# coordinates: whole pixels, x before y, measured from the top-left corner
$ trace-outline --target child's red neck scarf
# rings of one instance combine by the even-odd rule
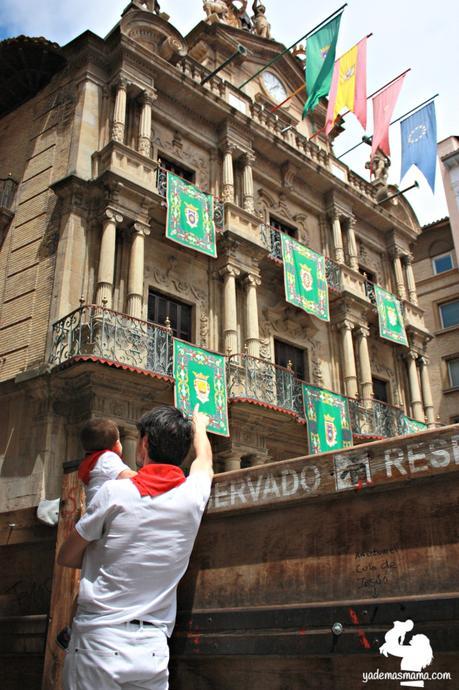
[[[169,491],[183,483],[185,480],[185,476],[181,468],[173,465],[152,463],[146,465],[139,470],[136,476],[130,478],[138,490],[141,496],[156,496]]]
[[[101,455],[110,451],[107,449],[88,453],[80,464],[78,470],[78,476],[81,481],[86,485],[90,482],[90,472],[94,467]]]

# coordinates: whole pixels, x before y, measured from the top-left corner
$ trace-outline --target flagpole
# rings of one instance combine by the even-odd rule
[[[301,41],[305,39],[319,29],[323,25],[340,13],[343,12],[348,3],[347,2],[339,8],[325,19],[320,22],[312,29],[306,34],[296,41],[289,47],[276,56],[264,66],[257,71],[253,76],[249,78],[239,86],[237,88],[240,90],[260,74],[271,66],[284,55],[295,47]]]
[[[292,93],[283,101],[277,105],[273,108],[272,108],[270,112],[273,113],[280,108],[292,98],[297,95],[303,90],[306,88],[306,84],[303,84],[301,87]],[[373,32],[369,34],[365,37],[368,39],[373,36]]]
[[[403,72],[393,79],[391,80],[383,86],[379,88],[367,97],[367,101],[368,100],[376,95],[395,82],[403,76],[405,76],[412,69],[409,68]],[[324,126],[312,135],[309,140],[312,140],[316,136],[323,132],[325,130],[325,126]],[[348,110],[338,117],[343,118],[352,111]]]
[[[400,190],[385,198],[378,202],[377,201],[377,205],[379,205],[399,196],[415,188],[419,188],[419,182],[415,181],[412,185],[402,190]]]
[[[425,105],[431,102],[440,95],[438,93],[416,106],[390,123],[389,126],[391,126],[396,123],[412,114],[420,109]],[[336,158],[340,159],[360,146],[364,143],[371,145],[372,141],[372,136],[364,136],[361,141],[343,153]]]

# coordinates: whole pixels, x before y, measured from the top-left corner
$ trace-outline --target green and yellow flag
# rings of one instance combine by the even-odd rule
[[[214,214],[213,197],[200,191],[193,185],[168,171],[167,178],[167,210],[166,237],[184,246],[198,251],[214,258],[217,256],[216,243],[216,232],[214,220]]]
[[[284,281],[286,301],[298,307],[324,321],[329,321],[329,310],[328,289],[326,278],[325,258],[321,255],[298,242],[284,233],[281,233],[283,264],[284,262]]]
[[[328,96],[331,86],[333,72],[336,54],[336,48],[341,18],[341,13],[324,26],[318,30],[307,39],[306,48],[306,87],[308,98],[304,107],[303,118],[308,112],[313,110],[321,98]]]
[[[176,407],[185,414],[191,416],[196,404],[199,404],[199,410],[210,417],[209,431],[222,436],[229,436],[225,360],[224,356],[204,350],[174,338],[173,375],[175,379],[174,395]]]
[[[310,453],[316,454],[329,451],[342,449],[353,445],[353,440],[348,402],[345,397],[327,390],[303,384],[303,394],[305,415],[307,423]]]
[[[408,344],[400,302],[395,296],[378,285],[374,285],[379,321],[380,336],[393,342],[407,346]]]

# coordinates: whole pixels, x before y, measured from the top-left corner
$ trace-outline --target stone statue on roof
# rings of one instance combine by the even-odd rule
[[[386,186],[388,181],[389,168],[391,164],[390,158],[386,156],[386,154],[378,148],[372,160],[369,161],[365,164],[365,168],[370,170],[371,181],[375,184]]]
[[[266,7],[257,0],[254,0],[252,8],[254,13],[252,20],[254,31],[258,36],[265,38],[271,38],[271,27],[265,15],[266,11]]]
[[[237,3],[230,0],[203,0],[203,8],[206,14],[206,19],[207,23],[211,24],[219,22],[237,28],[249,28],[251,23],[246,11],[248,0],[237,0]]]

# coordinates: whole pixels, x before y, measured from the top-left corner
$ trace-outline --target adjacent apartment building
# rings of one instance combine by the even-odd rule
[[[452,136],[439,143],[438,148],[441,172],[449,212],[449,216],[425,226],[416,244],[414,269],[420,306],[424,309],[426,326],[435,337],[429,344],[427,352],[431,362],[432,391],[436,420],[442,424],[459,423],[459,223],[459,138]]]

